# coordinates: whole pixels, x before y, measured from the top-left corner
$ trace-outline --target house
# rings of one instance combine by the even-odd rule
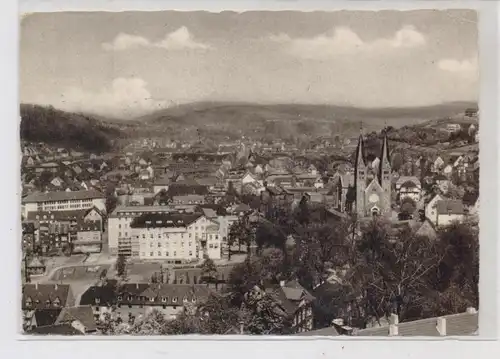
[[[172,199],[172,204],[175,205],[195,205],[204,204],[205,202],[205,196],[201,195],[200,195],[190,194],[192,195],[187,195],[173,196]]]
[[[22,303],[21,307],[23,312],[23,327],[32,327],[36,321],[33,317],[37,310],[58,309],[68,306],[72,306],[74,303],[74,297],[70,285],[66,284],[24,284],[22,288]]]
[[[437,201],[436,208],[436,220],[432,222],[437,226],[445,226],[450,224],[454,221],[458,221],[460,222],[464,220],[466,213],[463,204],[461,200],[453,200],[448,199]]]
[[[445,166],[443,170],[443,174],[448,178],[450,178],[452,174],[453,170],[454,169],[453,164],[449,164]]]
[[[475,308],[467,308],[466,312],[462,313],[447,315],[440,317],[429,318],[413,321],[399,323],[398,315],[394,314],[391,315],[388,325],[352,331],[354,336],[403,336],[410,337],[423,336],[427,337],[460,336],[477,335],[479,324],[479,315]]]
[[[28,273],[30,276],[35,275],[42,275],[46,272],[46,267],[44,263],[37,257],[33,257],[31,261],[27,264],[26,269]]]
[[[105,313],[109,313],[126,321],[130,317],[145,316],[154,309],[165,315],[169,319],[173,319],[185,310],[186,306],[194,306],[208,298],[212,290],[205,285],[193,284],[178,284],[158,283],[154,284],[142,283],[127,283],[117,287],[116,283],[112,282],[101,286],[92,286],[83,293],[81,299],[81,305],[90,305],[94,310],[94,314],[98,317],[103,317]],[[117,308],[112,311],[112,306]]]
[[[248,172],[242,177],[241,182],[241,186],[243,186],[246,184],[253,183],[257,183],[261,182],[256,178],[256,176],[249,172]]]
[[[76,227],[76,238],[72,242],[72,253],[100,253],[102,248],[101,229],[101,221],[81,221]]]
[[[437,222],[437,203],[440,201],[444,200],[444,197],[438,194],[437,194],[426,204],[425,209],[425,217],[432,222],[435,226]]]
[[[298,333],[312,330],[314,326],[314,321],[312,308],[313,302],[315,298],[296,281],[281,281],[279,287],[274,289],[266,290],[276,301],[291,322],[291,329],[292,333]]]
[[[32,314],[24,318],[23,328],[27,333],[32,332],[35,328],[49,326],[54,325],[58,317],[62,310],[62,308],[46,308],[42,309],[38,309],[34,310]]]
[[[412,199],[416,202],[420,201],[421,189],[421,185],[420,181],[417,177],[413,176],[400,176],[396,182],[396,190],[399,195],[400,201],[407,197]]]
[[[446,128],[448,132],[455,133],[453,132],[457,132],[461,130],[461,125],[459,124],[453,123],[449,123],[451,124],[447,124]]]

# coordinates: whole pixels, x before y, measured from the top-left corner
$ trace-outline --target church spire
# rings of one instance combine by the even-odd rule
[[[366,166],[366,165],[364,157],[364,142],[362,134],[360,133],[358,140],[358,146],[357,144],[355,163],[356,167],[358,168]]]
[[[379,180],[380,184],[383,178],[382,174],[384,170],[389,171],[390,171],[391,164],[390,161],[388,144],[387,133],[388,132],[384,131],[383,141],[381,151],[379,167]]]

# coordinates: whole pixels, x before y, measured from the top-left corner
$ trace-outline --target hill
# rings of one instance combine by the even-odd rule
[[[43,142],[49,145],[88,151],[101,152],[110,150],[116,140],[125,135],[123,128],[124,125],[110,122],[87,115],[68,112],[55,109],[52,107],[46,107],[37,105],[21,104],[20,109],[21,118],[20,131],[21,140],[33,142]]]
[[[307,134],[315,136],[338,134],[349,135],[353,133],[358,133],[361,121],[366,131],[376,131],[385,126],[401,127],[407,125],[413,125],[431,120],[435,120],[460,114],[467,108],[475,105],[467,102],[457,102],[418,108],[360,108],[330,105],[288,104],[276,104],[270,105],[246,103],[204,102],[198,102],[174,107],[157,111],[137,119],[158,131],[166,131],[182,137],[189,133],[195,135],[197,130],[205,134],[212,134],[218,133],[227,137],[240,137],[241,135],[272,139],[278,136],[283,139],[290,137],[299,137]]]

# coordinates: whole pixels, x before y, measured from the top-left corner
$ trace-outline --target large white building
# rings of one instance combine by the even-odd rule
[[[88,209],[95,207],[103,213],[106,213],[105,198],[103,194],[94,190],[83,190],[70,192],[62,191],[58,192],[36,193],[31,194],[22,199],[23,216],[26,218],[30,212],[49,211],[63,211],[84,209]]]
[[[131,256],[139,259],[164,260],[179,263],[199,260],[206,256],[215,259],[221,259],[221,238],[219,234],[219,224],[215,221],[207,218],[201,213],[186,214],[182,213],[146,213],[134,219],[130,225],[132,238],[131,243]]]
[[[120,253],[128,256],[132,256],[132,234],[130,225],[133,219],[138,217],[146,213],[169,213],[175,211],[171,206],[119,206],[108,216],[108,245],[110,254],[115,255]]]

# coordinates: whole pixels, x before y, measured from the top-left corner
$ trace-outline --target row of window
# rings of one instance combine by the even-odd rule
[[[165,303],[169,301],[169,297],[167,296],[165,297],[161,297],[161,301]],[[177,303],[178,301],[178,297],[172,297],[172,303]],[[182,301],[185,303],[189,301],[187,297],[184,297]],[[122,301],[123,300],[123,296],[119,296],[117,297],[118,301]],[[132,296],[128,296],[127,299],[128,301],[132,301],[133,299],[133,297]],[[155,298],[149,298],[150,303],[155,301]],[[194,303],[196,302],[196,297],[193,297],[191,301]],[[99,298],[95,298],[95,302],[98,303],[100,302]]]
[[[157,253],[157,257],[161,257],[163,256],[161,251],[158,251]],[[166,257],[170,257],[170,252],[168,251],[166,251],[164,256]],[[149,257],[153,257],[155,256],[153,251],[152,250],[149,254]],[[145,252],[141,252],[141,257],[146,257],[146,253]],[[177,257],[177,251],[174,251],[172,257]],[[193,256],[193,252],[191,251],[190,250],[188,256]]]
[[[151,248],[155,247],[155,246],[154,242],[149,242],[149,247]],[[157,242],[157,247],[160,248],[162,247],[162,243],[161,242]],[[164,243],[165,247],[169,247],[170,246],[170,242],[166,242]],[[145,247],[146,246],[146,242],[141,242],[141,246]],[[177,242],[172,242],[172,244],[173,246],[177,246]],[[184,247],[184,242],[180,242],[180,246],[183,247]],[[188,246],[191,247],[193,242],[188,242]]]

